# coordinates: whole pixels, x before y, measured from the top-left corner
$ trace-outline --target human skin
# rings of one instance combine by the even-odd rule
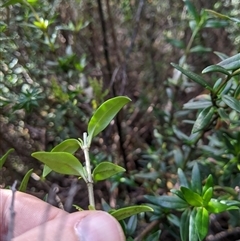
[[[15,213],[14,222],[14,229],[12,241],[88,241],[126,241],[122,230],[117,220],[107,213],[102,211],[80,211],[70,214],[47,203],[42,201],[34,196],[19,192],[15,192],[14,209]],[[10,207],[12,198],[12,191],[8,190],[0,189],[0,241],[5,241],[11,219]]]

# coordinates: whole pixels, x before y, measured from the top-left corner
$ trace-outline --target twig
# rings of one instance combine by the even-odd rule
[[[11,188],[12,192],[12,196],[10,208],[9,207],[10,213],[10,217],[9,224],[8,228],[7,241],[11,241],[13,237],[14,229],[14,224],[15,214],[16,214],[14,210],[14,208],[15,194],[17,190],[16,189],[17,181],[15,180]]]
[[[209,235],[206,239],[206,241],[218,241],[233,240],[233,241],[236,240],[240,239],[240,227],[237,227],[233,228],[233,229],[220,232],[214,235]]]

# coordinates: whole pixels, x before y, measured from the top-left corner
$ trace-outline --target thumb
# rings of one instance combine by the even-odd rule
[[[81,211],[51,220],[24,233],[17,237],[12,240],[15,241],[24,241],[28,240],[35,241],[72,241],[126,241],[122,230],[117,220],[107,213],[100,211]]]

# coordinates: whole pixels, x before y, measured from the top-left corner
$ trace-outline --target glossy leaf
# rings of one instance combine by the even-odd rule
[[[51,152],[67,152],[73,154],[80,148],[80,144],[78,140],[74,139],[68,139],[64,141],[59,144],[52,149]]]
[[[174,189],[169,190],[172,191],[170,192],[176,195],[183,200],[185,200],[185,199],[182,192],[180,190]]]
[[[185,208],[189,206],[187,202],[177,196],[165,196],[167,195],[162,196],[154,197],[156,196],[145,195],[144,197],[149,201],[154,204],[158,205],[164,208],[175,209],[180,209]]]
[[[150,207],[146,205],[137,205],[135,206],[131,206],[119,209],[111,212],[110,214],[114,217],[119,221],[129,217],[133,215],[135,215],[144,212],[153,212],[153,209]]]
[[[202,184],[200,172],[199,167],[197,163],[195,163],[193,167],[191,179],[191,189],[195,192],[199,194],[203,193],[202,192]]]
[[[181,241],[188,241],[189,231],[189,221],[190,217],[191,209],[185,209],[181,216],[180,223],[180,231]]]
[[[101,163],[97,165],[93,171],[93,177],[94,181],[97,181],[104,180],[116,174],[121,172],[125,172],[126,170],[120,166],[117,165],[109,162],[101,162]]]
[[[225,94],[222,98],[222,99],[226,105],[227,105],[234,110],[240,113],[240,100],[238,100],[230,96],[226,95]]]
[[[3,166],[9,154],[13,152],[15,150],[12,148],[8,150],[0,159],[0,168]]]
[[[181,190],[186,201],[188,203],[192,206],[193,206],[197,207],[202,206],[203,202],[202,198],[198,193],[194,192],[188,188],[185,187],[181,187],[180,190]]]
[[[196,217],[195,220],[195,224],[198,236],[200,241],[201,241],[205,238],[208,233],[209,221],[209,214],[207,210],[203,207],[201,207],[197,209]]]
[[[217,72],[225,74],[229,76],[232,74],[230,73],[224,68],[218,65],[212,65],[210,66],[209,66],[202,70],[203,75],[205,73],[213,72]]]
[[[172,63],[171,64],[171,65],[182,73],[195,82],[207,89],[212,90],[211,86],[200,76],[189,70],[187,70],[176,64]]]
[[[200,131],[207,127],[210,124],[215,112],[215,108],[211,106],[209,106],[201,111],[198,116],[194,124],[192,129],[192,133],[195,133]]]
[[[43,179],[44,178],[50,173],[51,173],[52,169],[46,165],[44,165],[42,175]]]
[[[228,205],[221,203],[217,200],[215,199],[211,199],[206,208],[210,213],[220,213],[225,211],[228,210]]]
[[[203,206],[207,206],[211,199],[213,195],[213,188],[211,187],[209,187],[206,191],[203,196]]]
[[[88,140],[89,146],[93,137],[94,137],[107,127],[107,126],[121,109],[126,104],[131,101],[128,97],[123,96],[119,96],[113,98],[106,101],[99,107],[91,118],[88,124]]]
[[[181,186],[183,186],[189,188],[189,184],[184,172],[183,171],[181,168],[178,168],[177,175],[178,173],[178,178]]]
[[[191,212],[189,222],[189,241],[198,241],[198,237],[196,223],[196,208],[194,208]]]
[[[22,192],[25,192],[26,191],[29,180],[29,178],[30,178],[33,171],[33,169],[30,169],[25,175],[22,181],[21,182],[20,186],[18,190]]]
[[[203,187],[203,194],[211,187],[213,187],[213,178],[211,174],[207,177],[205,185]]]
[[[86,182],[86,176],[85,178],[83,167],[82,165],[76,157],[69,153],[65,152],[36,152],[32,154],[32,156],[45,164],[54,171],[59,173],[62,174],[71,175],[75,175],[83,177]]]
[[[224,60],[217,64],[218,65],[228,70],[235,70],[239,68],[240,68],[240,53],[237,54],[231,57]]]

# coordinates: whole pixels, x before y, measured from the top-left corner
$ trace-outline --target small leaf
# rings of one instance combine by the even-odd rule
[[[189,241],[198,241],[198,237],[196,223],[196,208],[194,208],[191,212],[190,216],[189,225]]]
[[[184,2],[186,6],[188,11],[192,16],[197,23],[200,21],[200,14],[199,16],[198,12],[195,7],[191,1],[185,0]]]
[[[206,182],[203,188],[203,196],[205,193],[208,189],[213,187],[213,178],[211,174],[207,177]]]
[[[198,236],[200,240],[201,241],[205,238],[208,233],[209,221],[209,216],[208,211],[203,207],[201,207],[197,209],[197,212],[195,220],[196,223],[195,224]]]
[[[173,63],[171,63],[172,66],[177,69],[182,73],[195,82],[207,89],[212,90],[211,86],[200,76],[189,70],[184,69],[178,65]]]
[[[42,176],[44,179],[50,172],[51,174],[52,169],[47,166],[48,165],[44,165]]]
[[[128,234],[129,235],[133,235],[136,231],[137,224],[138,222],[137,215],[134,215],[130,217],[128,221],[126,229]]]
[[[123,172],[127,171],[123,168],[119,166],[109,162],[101,162],[101,163],[97,165],[93,171],[93,177],[94,181],[97,181],[104,180],[116,174],[122,172]]]
[[[212,120],[213,116],[215,112],[215,108],[211,106],[209,106],[201,111],[198,116],[194,124],[192,129],[192,133],[195,133],[200,131],[207,127],[208,127]]]
[[[119,96],[108,100],[103,103],[96,111],[91,118],[88,124],[88,143],[90,144],[93,137],[94,137],[107,127],[107,126],[121,109],[126,104],[132,100],[127,97],[123,96]]]
[[[180,190],[181,190],[186,201],[188,203],[192,206],[193,206],[197,207],[202,206],[203,202],[202,198],[198,193],[194,192],[188,188],[185,187],[181,187]]]
[[[182,200],[186,200],[185,199],[182,192],[179,190],[175,189],[171,189],[170,192],[176,195],[182,199]]]
[[[67,152],[73,154],[80,148],[80,144],[78,140],[74,139],[68,139],[64,141],[59,144],[52,149],[51,152]]]
[[[232,97],[227,95],[224,95],[222,98],[222,99],[226,105],[227,105],[234,110],[238,112],[240,112],[240,101],[235,99],[235,98]]]
[[[182,213],[180,221],[180,231],[181,241],[188,241],[189,231],[189,221],[191,209],[184,209],[186,210]]]
[[[229,206],[225,204],[221,203],[217,200],[215,199],[211,199],[206,208],[210,213],[219,213],[223,212],[227,210]]]
[[[226,69],[227,70],[235,70],[239,68],[240,68],[240,53],[237,54],[231,57],[224,60],[217,64],[218,65]]]
[[[178,178],[181,186],[183,186],[189,188],[189,184],[185,175],[181,168],[178,168],[177,175],[178,173]]]
[[[32,156],[45,164],[54,171],[62,174],[71,175],[81,176],[85,181],[87,181],[86,176],[85,178],[83,167],[82,165],[76,157],[69,153],[65,152],[36,152],[32,154]]]
[[[209,187],[206,191],[203,196],[203,206],[207,206],[211,199],[213,195],[213,188],[211,187]]]
[[[200,172],[199,168],[197,163],[195,163],[193,167],[192,173],[191,184],[191,189],[195,192],[199,194],[203,193],[202,192],[202,184]]]
[[[165,196],[167,195],[162,196],[154,197],[156,196],[145,195],[144,197],[149,201],[154,204],[158,205],[164,208],[173,209],[178,209],[187,208],[189,206],[188,203],[179,197],[177,196]]]
[[[111,212],[111,215],[117,219],[119,221],[142,212],[150,212],[155,211],[152,208],[146,205],[135,205],[137,206],[132,206],[119,209],[115,211]]]
[[[211,48],[207,48],[200,45],[196,45],[198,46],[195,46],[190,49],[190,53],[199,53],[210,52],[213,50]]]
[[[3,166],[9,154],[13,152],[15,150],[12,148],[8,150],[0,159],[0,168]]]
[[[29,181],[29,179],[33,171],[33,169],[30,169],[25,175],[22,181],[18,190],[22,192],[25,192],[27,188],[27,185]]]
[[[225,74],[229,76],[232,74],[230,73],[224,68],[218,65],[212,65],[210,66],[209,66],[202,70],[202,72],[203,74],[211,72],[219,72]]]
[[[23,3],[23,0],[10,0],[8,1],[2,5],[0,7],[7,7],[11,5],[13,5],[19,3]]]

